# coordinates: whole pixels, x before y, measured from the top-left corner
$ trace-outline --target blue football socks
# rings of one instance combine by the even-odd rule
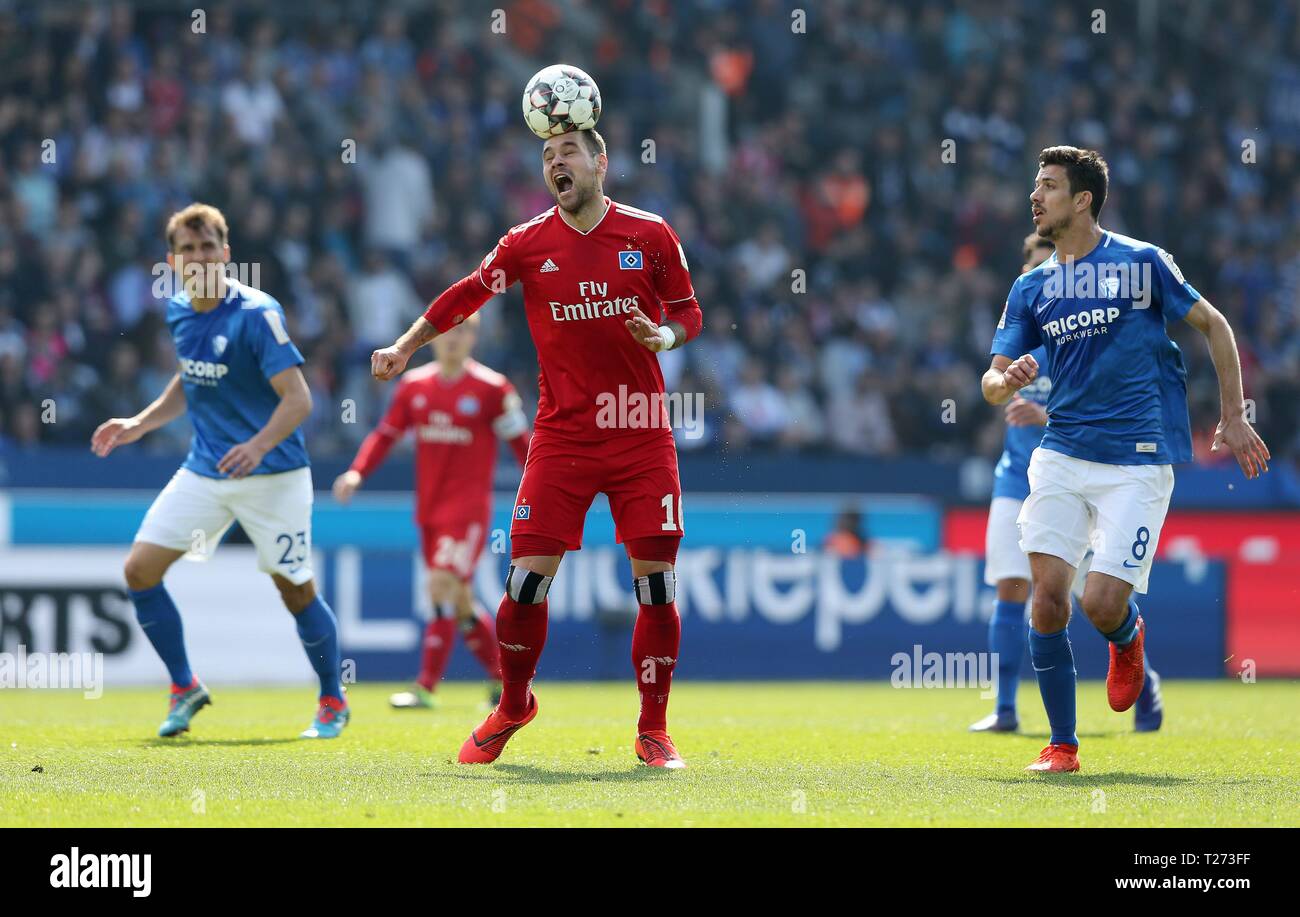
[[[317,595],[309,605],[295,616],[299,636],[313,668],[319,677],[321,686],[320,697],[333,697],[343,699],[340,671],[341,661],[337,620],[332,611],[321,597]]]
[[[1041,634],[1031,628],[1029,634],[1030,654],[1051,729],[1051,744],[1079,745],[1076,730],[1076,670],[1066,628],[1051,634]]]
[[[998,655],[998,679],[996,711],[1000,714],[1015,714],[1018,684],[1026,638],[1025,603],[999,600],[995,604],[994,613],[989,623],[989,650]]]
[[[173,684],[183,688],[191,685],[194,679],[184,645],[182,623],[179,612],[162,582],[146,590],[128,592],[136,610],[136,616],[145,634],[166,666]]]

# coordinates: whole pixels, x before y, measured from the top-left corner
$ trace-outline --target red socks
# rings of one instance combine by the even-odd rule
[[[638,733],[657,730],[666,731],[666,714],[673,672],[677,659],[680,641],[680,620],[675,602],[661,605],[640,604],[632,639],[632,659],[641,697],[641,709],[638,725]]]
[[[638,732],[666,730],[666,710],[680,643],[680,620],[675,603],[658,605],[640,605],[632,640],[632,658],[641,700],[641,711],[638,723]],[[548,622],[547,603],[521,604],[504,595],[496,617],[496,630],[500,653],[499,661],[503,684],[501,711],[512,719],[521,719],[529,710],[532,679],[546,639]]]
[[[433,691],[444,675],[454,644],[457,622],[449,608],[446,617],[435,611],[435,616],[426,624],[421,655],[421,668],[416,682],[426,690]],[[490,679],[501,680],[501,670],[494,621],[481,606],[476,606],[476,616],[462,632],[465,643],[483,667]]]
[[[512,719],[521,719],[530,707],[531,684],[536,672],[536,666],[546,640],[548,620],[547,601],[536,604],[522,604],[515,601],[507,594],[502,597],[496,619],[497,640],[500,648],[499,661],[503,685],[500,707],[503,713]]]
[[[417,678],[417,683],[426,690],[433,691],[445,672],[454,643],[456,621],[452,618],[440,617],[435,609],[435,615],[426,626],[423,639],[420,672]]]
[[[489,677],[494,680],[501,680],[501,670],[497,635],[494,620],[480,604],[474,602],[474,617],[461,632],[466,645],[476,657]]]

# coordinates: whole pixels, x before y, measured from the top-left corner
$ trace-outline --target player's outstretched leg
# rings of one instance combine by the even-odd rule
[[[680,619],[675,601],[675,572],[666,561],[650,562],[634,558],[635,583],[638,611],[632,639],[632,660],[640,696],[640,711],[634,749],[636,755],[646,766],[679,769],[687,767],[668,733],[666,717],[673,673],[678,659],[680,643]],[[676,538],[672,545],[675,554]]]
[[[1049,744],[1034,763],[1026,769],[1034,771],[1074,771],[1079,769],[1078,756],[1078,739],[1076,733],[1076,671],[1067,631],[1063,628],[1056,633],[1042,634],[1032,628],[1029,637],[1030,654],[1051,730]]]
[[[307,656],[320,681],[320,691],[317,711],[311,725],[300,734],[301,738],[337,738],[350,720],[350,709],[344,697],[341,681],[341,658],[336,617],[323,598],[317,595],[312,580],[296,585],[275,574],[274,579],[288,608],[294,615],[298,633]]]
[[[507,576],[507,586],[497,614],[496,625],[503,685],[501,700],[488,716],[463,743],[459,753],[459,763],[491,763],[499,757],[510,738],[537,715],[538,705],[531,686],[546,638],[548,623],[547,592],[554,576],[512,563]],[[561,557],[530,557],[517,557],[517,563],[555,571]]]
[[[1015,732],[1019,727],[1016,701],[1021,664],[1026,642],[1025,603],[998,599],[995,604],[994,613],[989,624],[989,650],[998,657],[998,680],[995,712],[971,725],[968,730],[975,732]]]
[[[186,688],[174,683],[170,693],[168,714],[158,730],[159,737],[174,737],[189,730],[191,720],[198,711],[213,702],[206,688],[195,676]]]
[[[1107,678],[1107,696],[1111,708],[1117,712],[1124,712],[1133,707],[1143,689],[1145,681],[1144,648],[1145,625],[1135,602],[1130,597],[1121,623],[1112,630],[1102,632],[1110,644],[1110,660]],[[1089,608],[1093,598],[1091,594],[1085,594],[1085,609]]]
[[[1135,705],[1135,732],[1152,732],[1160,730],[1163,720],[1163,702],[1160,685],[1160,676],[1151,668],[1149,659],[1144,659],[1145,676],[1143,688]]]
[[[390,706],[400,709],[430,709],[436,705],[434,693],[444,674],[453,649],[456,626],[453,606],[449,603],[434,603],[432,616],[426,625],[422,639],[420,671],[411,690],[395,693],[390,696]]]
[[[178,611],[164,585],[160,583],[149,589],[130,592],[141,627],[168,669],[172,682],[167,716],[159,728],[158,735],[162,737],[173,737],[189,730],[191,720],[198,711],[212,702],[206,687],[191,673],[184,644],[182,623]]]
[[[1070,772],[1079,770],[1076,724],[1076,671],[1067,630],[1070,609],[1069,586],[1074,570],[1064,560],[1048,555],[1034,553],[1030,555],[1035,590],[1032,601],[1032,617],[1029,638],[1030,655],[1051,730],[1049,744],[1026,770],[1040,772]]]
[[[183,552],[144,542],[135,542],[123,570],[139,624],[167,668],[172,683],[167,716],[159,728],[158,736],[172,737],[188,731],[192,717],[212,701],[208,691],[191,671],[184,643],[182,622],[177,608],[161,579],[170,566]]]
[[[500,653],[495,620],[480,603],[470,598],[471,616],[460,620],[460,631],[465,644],[481,665],[490,682],[489,697],[493,705],[499,704],[502,695]]]

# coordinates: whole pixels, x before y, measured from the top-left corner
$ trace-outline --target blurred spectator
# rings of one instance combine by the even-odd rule
[[[368,377],[368,350],[391,342],[434,295],[476,266],[502,233],[552,204],[541,183],[538,144],[518,118],[518,90],[561,47],[601,82],[611,197],[664,214],[681,235],[706,320],[701,339],[661,359],[670,386],[705,398],[698,435],[676,431],[682,449],[791,449],[859,454],[997,455],[1001,418],[978,398],[978,380],[1004,296],[1017,272],[1038,148],[1063,141],[1098,144],[1113,167],[1103,224],[1170,249],[1198,288],[1234,320],[1258,425],[1279,461],[1300,457],[1300,105],[1300,17],[1293,5],[1168,2],[1110,10],[1106,41],[1091,41],[1068,4],[1046,13],[1034,0],[956,5],[949,0],[832,0],[806,7],[808,34],[792,32],[789,0],[612,4],[525,0],[510,6],[506,40],[483,27],[482,8],[469,2],[298,9],[235,0],[210,11],[205,34],[192,33],[188,10],[119,3],[72,15],[60,4],[0,7],[0,378],[0,438],[25,445],[69,442],[102,414],[138,411],[176,372],[157,289],[167,214],[196,198],[222,207],[230,221],[232,258],[283,304],[319,407],[309,423],[313,455],[347,454],[392,393]],[[481,347],[535,405],[536,368],[517,287],[487,308]],[[1217,386],[1205,342],[1192,330],[1170,326],[1184,351],[1200,456],[1218,418]],[[149,436],[148,449],[183,451],[188,429],[183,421]],[[58,422],[42,424],[40,403],[56,398]],[[1242,138],[1256,141],[1256,162],[1240,161]],[[1231,9],[1231,28],[1209,28],[1220,9]],[[356,403],[356,423],[341,422],[343,400]],[[952,398],[957,423],[944,422],[941,404]],[[940,157],[946,139],[955,141],[955,160]]]
[[[393,138],[388,132],[382,132],[376,137],[372,148],[359,150],[357,163],[364,189],[366,218],[364,229],[365,244],[409,256],[434,218],[434,196],[429,167],[425,159],[410,149],[394,142]]]
[[[861,512],[855,508],[850,507],[843,510],[837,515],[833,529],[826,537],[822,546],[827,552],[843,558],[861,557],[867,551],[867,541],[864,534],[864,524]]]
[[[393,266],[384,252],[377,248],[367,253],[361,275],[353,279],[348,290],[348,308],[353,329],[359,344],[366,351],[391,344],[421,312],[424,304],[417,295],[406,276]]]
[[[225,87],[221,97],[222,109],[228,120],[228,126],[245,145],[257,147],[266,146],[273,138],[276,124],[283,114],[284,106],[277,88],[252,54],[245,54],[239,78]]]
[[[811,390],[796,371],[786,368],[779,373],[779,394],[783,401],[783,412],[787,422],[780,432],[780,443],[791,448],[815,447],[823,442],[826,436],[826,426],[824,416]]]
[[[786,402],[779,391],[767,381],[767,374],[762,363],[751,359],[743,368],[739,384],[732,394],[732,408],[736,415],[741,418],[754,441],[760,443],[770,443],[783,433],[790,421],[786,408]]]
[[[880,377],[869,370],[860,374],[854,391],[834,396],[829,411],[830,439],[839,449],[852,454],[881,456],[896,453],[897,440]]]

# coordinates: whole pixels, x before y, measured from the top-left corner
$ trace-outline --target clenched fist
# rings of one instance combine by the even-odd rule
[[[1012,362],[1004,372],[1004,378],[1007,389],[1012,392],[1017,391],[1035,380],[1038,374],[1038,364],[1032,355],[1026,354]]]
[[[372,376],[381,381],[387,381],[397,376],[405,369],[410,356],[395,345],[372,352]]]

